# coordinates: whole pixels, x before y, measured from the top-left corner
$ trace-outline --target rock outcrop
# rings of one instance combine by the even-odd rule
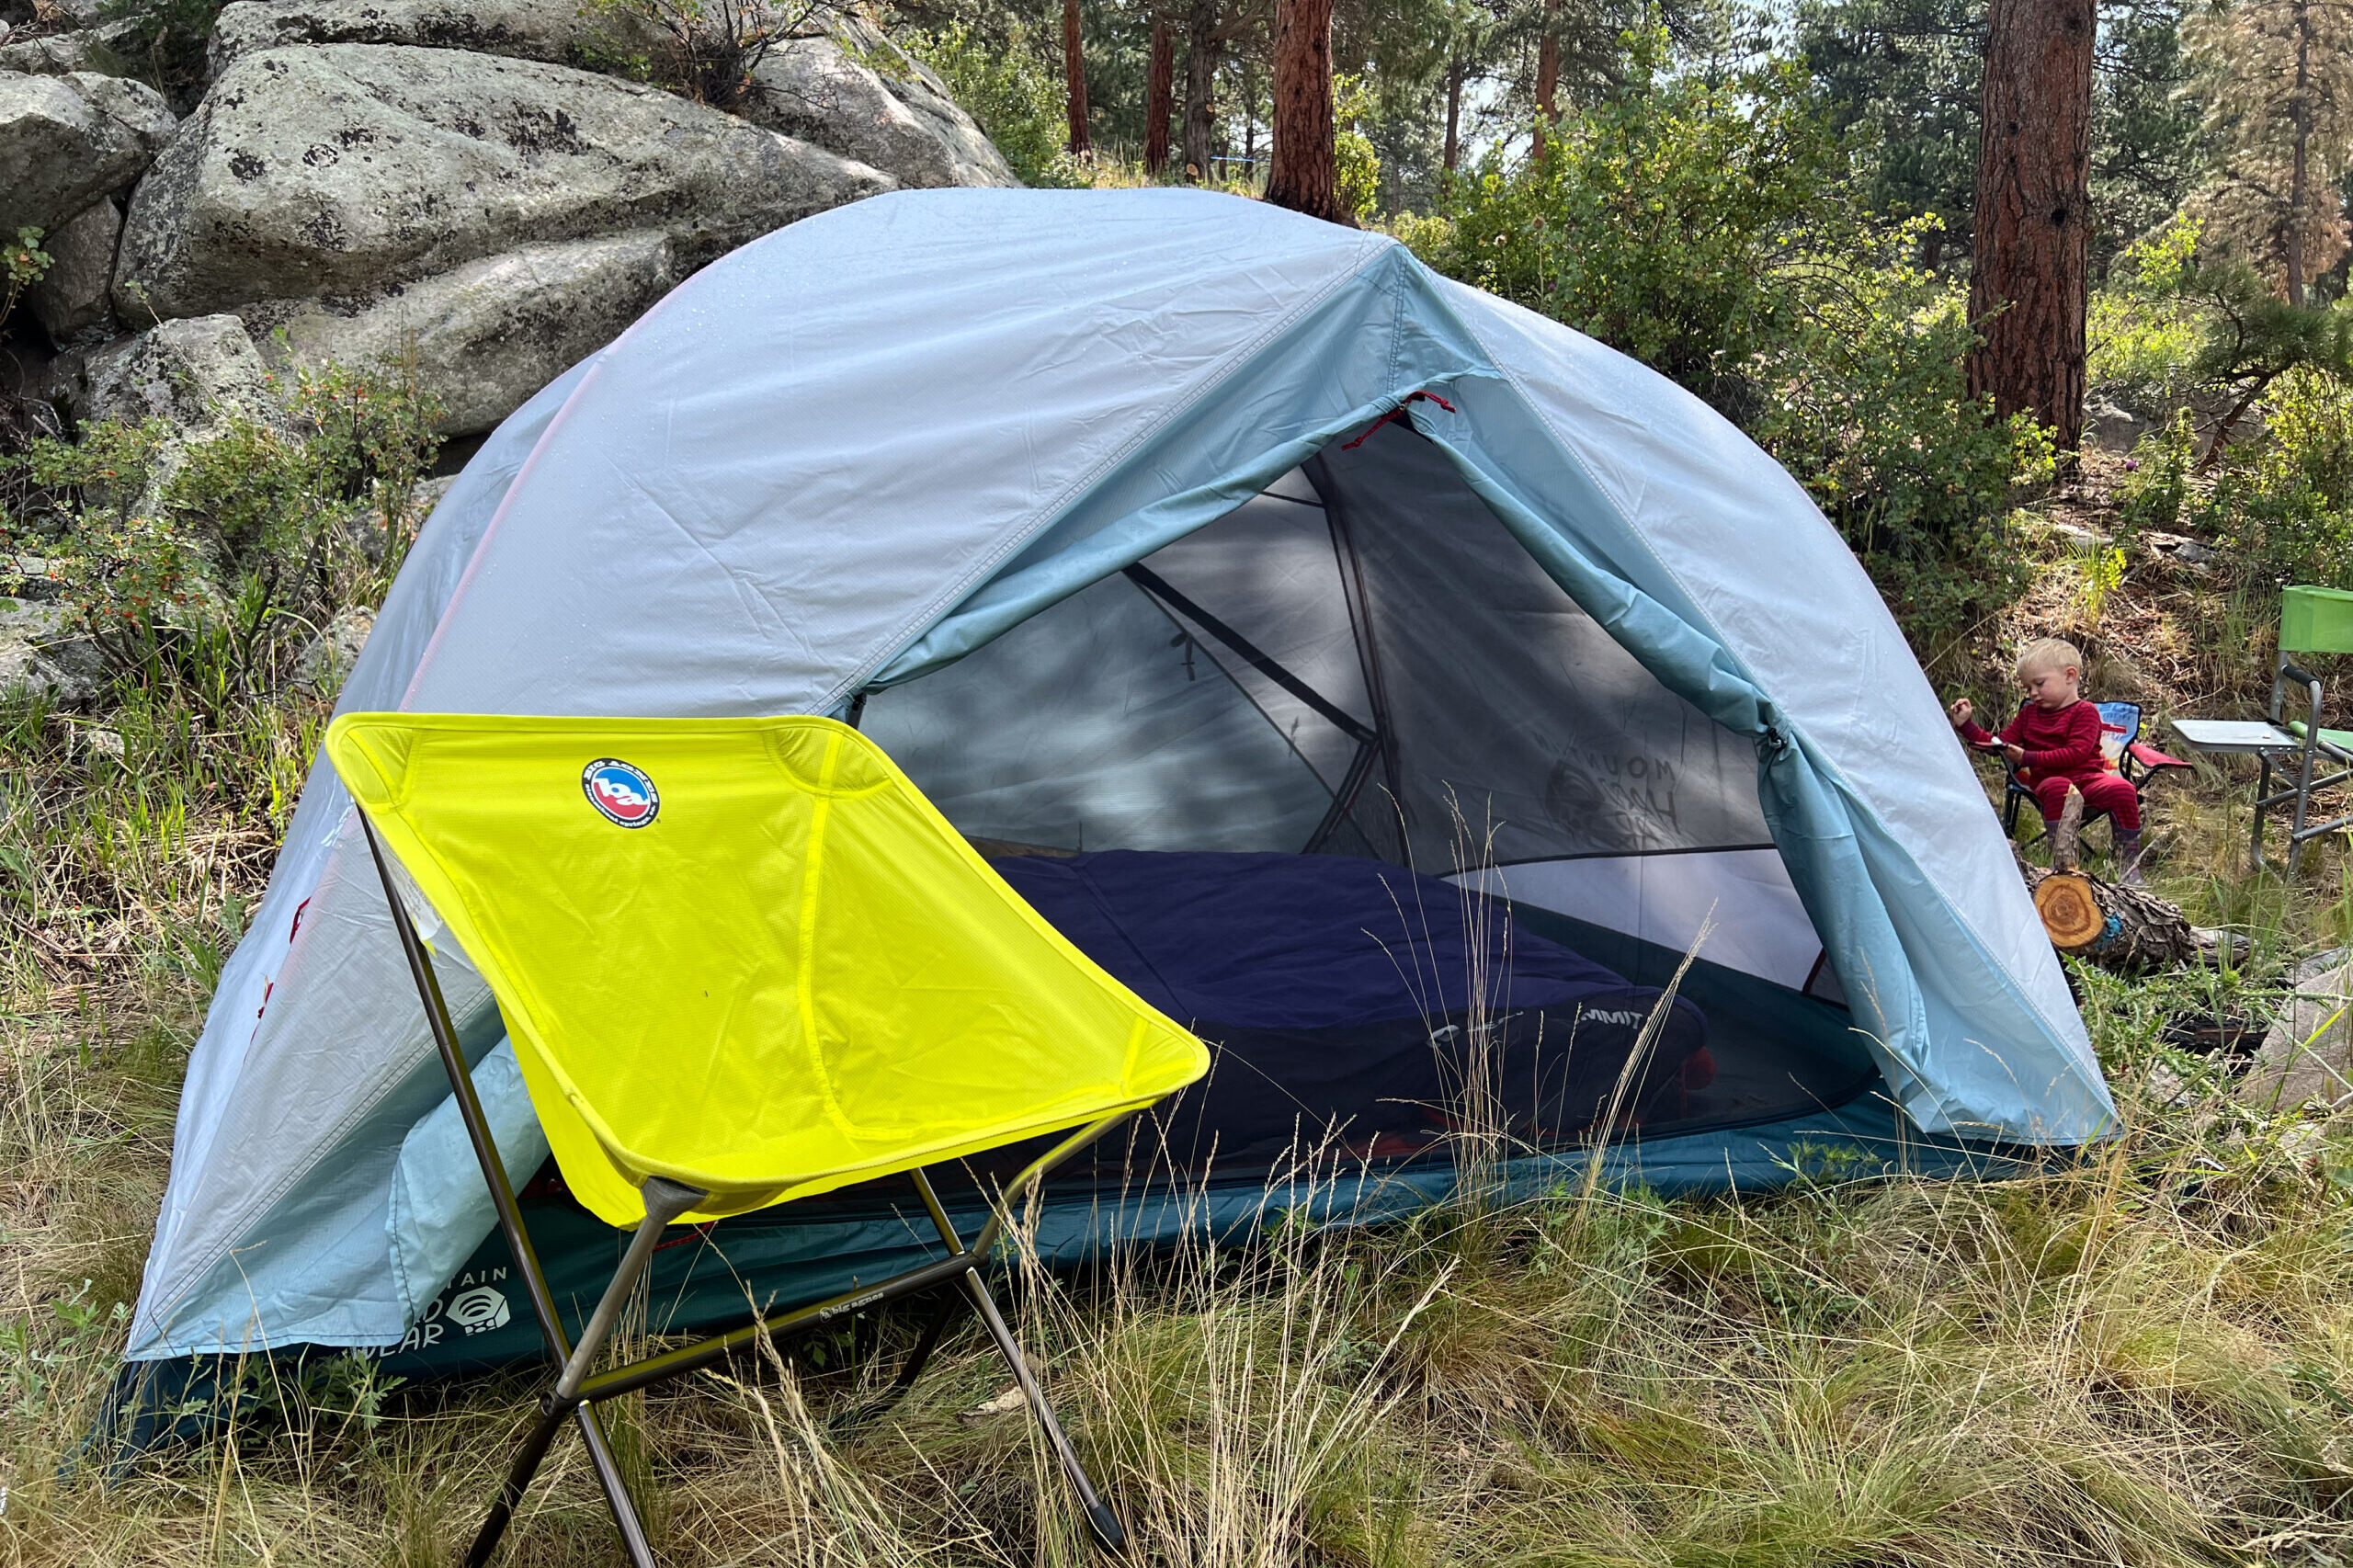
[[[86,416],[134,424],[159,417],[181,431],[200,431],[215,426],[232,408],[266,417],[277,412],[276,388],[271,374],[237,316],[223,314],[165,322],[92,357],[87,370]]]
[[[172,136],[176,122],[160,95],[138,81],[77,71],[65,76],[0,73],[0,233],[13,234],[26,225],[51,232],[87,210],[97,199],[131,185]]]
[[[870,22],[845,20],[831,37],[792,40],[765,60],[753,76],[754,91],[742,108],[745,117],[887,171],[908,187],[1018,185],[1008,165],[936,79]]]
[[[194,353],[240,387],[265,356],[272,368],[398,356],[412,362],[445,409],[444,434],[486,431],[554,376],[615,336],[679,279],[728,250],[803,216],[900,186],[1017,184],[1004,160],[937,79],[862,17],[845,15],[767,55],[733,113],[604,72],[659,54],[663,40],[624,9],[568,0],[233,0],[219,13],[207,54],[210,84],[183,123],[151,88],[119,74],[125,22],[99,16],[101,0],[54,0],[43,16],[78,29],[0,42],[0,233],[40,227],[52,266],[23,301],[56,352],[17,371],[20,389],[85,415],[203,420],[202,399],[164,397],[152,363]],[[182,365],[174,385],[204,387],[220,379]]]
[[[869,21],[845,16],[827,36],[791,40],[767,57],[754,75],[754,91],[737,109],[742,117],[881,170],[911,188],[954,185],[1010,186],[1017,183],[1008,165],[941,84]],[[618,58],[652,53],[660,43],[617,10],[586,8],[576,0],[487,0],[461,5],[450,0],[237,0],[224,8],[215,27],[208,60],[216,78],[251,53],[289,45],[366,43],[431,47],[589,68]]]
[[[102,199],[44,240],[52,265],[27,293],[25,302],[54,342],[62,346],[110,335],[112,318],[109,302],[116,246],[122,222],[122,211],[111,199]]]
[[[2287,1111],[2312,1105],[2336,1109],[2353,1102],[2353,950],[2340,949],[2306,961],[2295,974],[2295,991],[2284,1013],[2268,1033],[2238,1092],[2243,1102],[2266,1111]]]
[[[398,289],[365,309],[344,315],[321,307],[308,310],[283,322],[283,352],[304,363],[361,363],[412,355],[420,382],[436,391],[444,407],[439,426],[446,433],[486,430],[565,369],[617,335],[676,282],[668,240],[657,232],[517,248]]]
[[[333,45],[274,49],[243,58],[228,70],[139,187],[128,217],[117,267],[118,311],[143,298],[162,316],[199,314],[307,297],[362,296],[526,244],[637,230],[664,233],[689,269],[779,224],[892,187],[878,171],[651,88],[561,66],[408,46]]]

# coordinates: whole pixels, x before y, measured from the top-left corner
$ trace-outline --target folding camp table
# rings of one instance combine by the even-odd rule
[[[1014,1203],[1060,1163],[1127,1117],[1200,1077],[1208,1061],[1201,1044],[1103,972],[1021,902],[870,741],[829,719],[595,720],[358,713],[336,720],[325,748],[356,801],[435,1042],[558,1374],[466,1561],[484,1564],[562,1426],[576,1423],[632,1564],[654,1561],[595,1412],[598,1403],[709,1366],[765,1335],[788,1335],[934,1288],[967,1297],[1004,1357],[1103,1545],[1123,1544],[1119,1517],[1098,1496],[980,1276]],[[598,1356],[668,1224],[734,1214],[895,1173],[909,1176],[946,1250],[932,1263],[700,1341],[597,1372]],[[444,923],[495,996],[538,1116],[569,1188],[591,1211],[635,1234],[575,1343],[568,1338],[483,1115],[434,967],[433,944]],[[923,1167],[1058,1131],[1069,1133],[1018,1174],[972,1244],[959,1237]],[[902,1392],[920,1370],[947,1321],[943,1302],[896,1380]]]

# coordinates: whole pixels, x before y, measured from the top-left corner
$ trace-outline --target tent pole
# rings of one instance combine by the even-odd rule
[[[402,900],[387,857],[364,812],[359,817],[414,982],[511,1253],[525,1278],[529,1296],[547,1346],[559,1367],[570,1358],[571,1348],[482,1107],[430,959]],[[563,1411],[543,1411],[467,1555],[468,1568],[481,1568],[494,1551],[563,1417]],[[634,1568],[655,1568],[644,1533],[592,1406],[576,1406],[584,1440]]]

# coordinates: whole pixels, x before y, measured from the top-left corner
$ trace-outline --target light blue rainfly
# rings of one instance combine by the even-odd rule
[[[341,707],[607,715],[839,712],[858,691],[910,683],[1239,506],[1334,440],[1400,408],[1548,575],[1665,687],[1755,747],[1763,817],[1895,1101],[1921,1132],[2054,1146],[2098,1137],[2114,1114],[2094,1056],[1975,778],[1878,594],[1799,485],[1726,422],[1659,376],[1552,323],[1428,273],[1394,242],[1210,193],[940,190],[885,196],[792,225],[711,266],[508,420],[468,466],[412,551]],[[445,1089],[346,798],[324,767],[314,769],[256,925],[229,964],[190,1066],[168,1192],[131,1336],[134,1360],[290,1344],[389,1346],[492,1222],[479,1187],[418,1168],[452,1157]],[[477,1057],[497,1049],[496,1011],[445,937],[438,949]],[[529,1165],[528,1104],[498,1088],[494,1106]],[[1684,1165],[1701,1181],[1727,1142],[1694,1134]],[[1646,1141],[1643,1165],[1676,1169],[1684,1140]]]

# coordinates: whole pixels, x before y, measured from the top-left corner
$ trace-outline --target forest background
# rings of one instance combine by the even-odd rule
[[[2200,924],[2234,929],[2245,961],[2131,979],[2077,969],[2085,1017],[2121,1111],[2112,1141],[2004,1181],[1934,1184],[1808,1153],[1782,1193],[1674,1200],[1593,1185],[1495,1213],[1474,1204],[1314,1248],[1295,1226],[1081,1293],[1028,1278],[1018,1299],[1066,1416],[1136,1518],[1142,1560],[1241,1568],[1533,1565],[2343,1563],[2353,1555],[2353,1143],[2330,1093],[2283,1092],[2215,1041],[2250,1045],[2353,940],[2353,862],[2330,840],[2290,880],[2245,865],[2245,781],[2210,767],[2154,790],[2154,881]],[[1723,413],[1799,476],[1876,578],[1939,690],[2002,706],[2007,648],[2055,631],[2089,653],[2095,690],[2167,714],[2249,717],[2268,694],[2280,584],[2353,585],[2353,337],[2345,207],[2353,197],[2353,0],[2114,0],[2098,7],[2090,87],[2083,450],[1972,392],[1968,366],[1988,316],[1971,301],[1984,58],[1994,0],[1808,0],[1764,10],[1711,0],[1333,0],[1337,183],[1353,222],[1391,232],[1437,268],[1564,322],[1651,364]],[[361,1357],[251,1369],[226,1434],[108,1477],[77,1461],[113,1382],[165,1177],[182,1072],[225,955],[243,934],[332,703],[329,631],[380,601],[421,517],[418,480],[449,463],[431,400],[398,363],[298,375],[278,417],[238,414],[183,459],[156,426],[0,427],[0,562],[40,557],[52,600],[104,657],[103,686],[78,707],[28,691],[0,698],[0,1564],[454,1562],[500,1450],[532,1408],[529,1375],[393,1388]],[[895,1420],[845,1437],[825,1423],[863,1404],[876,1361],[825,1339],[615,1411],[666,1561],[883,1568],[1085,1561],[983,1343],[964,1335]],[[1030,184],[1196,183],[1259,195],[1270,143],[1278,0],[905,0],[881,20],[945,79]],[[218,0],[108,0],[142,71],[168,92],[197,81]],[[603,1505],[576,1462],[533,1498],[518,1562],[610,1562]],[[588,0],[678,22],[689,42],[813,19],[799,0]],[[716,74],[654,58],[620,65],[722,108],[746,74],[724,50]],[[0,320],[47,264],[38,233],[0,242]]]
[[[1970,392],[1964,363],[1988,313],[1969,291],[1989,7],[1984,0],[1808,0],[1766,8],[1726,0],[1338,0],[1332,13],[1340,186],[1358,222],[1390,229],[1438,268],[1567,323],[1659,369],[1730,416],[1800,477],[1873,572],[1928,665],[1984,627],[2027,585],[2011,528],[2017,509],[2083,472],[2032,419],[2002,419]],[[2221,543],[2261,582],[2344,582],[2353,568],[2353,316],[2346,310],[2347,168],[2353,165],[2353,71],[2347,7],[2320,0],[2108,0],[2099,6],[2090,106],[2087,449],[2119,460],[2103,468],[2128,534],[2184,528]],[[1068,0],[1061,10],[999,0],[906,0],[899,22],[1033,184],[1181,180],[1262,190],[1273,136],[1274,0]],[[2112,532],[2080,567],[2091,584],[2120,575],[2133,541]]]

